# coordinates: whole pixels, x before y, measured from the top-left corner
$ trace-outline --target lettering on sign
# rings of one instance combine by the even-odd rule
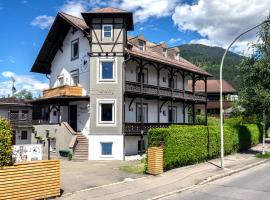
[[[12,159],[14,163],[27,162],[27,161],[42,160],[42,144],[34,144],[32,145],[13,145],[12,148]]]

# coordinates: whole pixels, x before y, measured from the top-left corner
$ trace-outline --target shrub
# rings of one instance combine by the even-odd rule
[[[0,119],[0,167],[5,166],[10,164],[11,160],[12,152],[12,147],[11,149],[12,143],[12,141],[13,133],[11,129],[10,124],[4,119]]]
[[[149,146],[158,146],[162,140],[164,143],[164,169],[167,170],[173,168],[192,164],[204,161],[208,159],[217,158],[220,154],[220,131],[219,126],[215,125],[209,126],[190,126],[186,125],[180,126],[174,125],[167,128],[159,128],[150,130],[148,136]],[[240,151],[249,149],[252,146],[259,143],[260,139],[260,130],[258,126],[254,124],[246,124],[234,123],[230,122],[231,125],[225,124],[224,129],[224,153],[229,154]]]

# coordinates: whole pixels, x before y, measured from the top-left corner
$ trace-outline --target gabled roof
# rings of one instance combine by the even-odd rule
[[[115,8],[110,7],[98,9],[91,11],[82,13],[82,15],[87,25],[90,25],[92,19],[95,18],[118,18],[116,17],[123,18],[125,21],[127,30],[130,31],[134,30],[133,18],[133,14],[134,13],[123,10]]]
[[[0,98],[0,107],[3,106],[23,106],[23,107],[27,106],[31,106],[30,101],[28,100],[18,98],[14,97],[9,97],[5,98]]]
[[[62,13],[58,13],[50,30],[46,38],[36,59],[32,67],[31,72],[35,72],[47,74],[50,74],[51,70],[51,63],[53,60],[56,54],[61,47],[63,41],[71,27],[73,27],[84,32],[85,33],[87,37],[91,37],[85,31],[88,27],[84,21],[85,20],[60,12]]]
[[[220,91],[220,81],[218,80],[207,80],[207,93],[219,93]],[[226,94],[235,94],[236,92],[232,85],[230,85],[227,81],[223,80],[223,93]],[[204,81],[196,81],[195,90],[197,92],[204,92],[205,90],[205,85]],[[192,81],[190,81],[188,82],[189,86],[190,91],[192,87]]]
[[[107,8],[102,8],[87,12],[90,13],[126,13],[127,11],[121,9],[110,7],[105,7]]]

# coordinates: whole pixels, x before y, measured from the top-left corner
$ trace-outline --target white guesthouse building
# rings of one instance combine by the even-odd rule
[[[206,106],[206,96],[207,86],[204,93],[195,93],[195,82],[202,79],[206,84],[209,74],[181,57],[179,48],[168,48],[165,43],[159,44],[148,42],[143,36],[129,37],[127,32],[133,30],[133,13],[113,8],[104,8],[82,14],[82,19],[63,13],[58,14],[32,67],[32,72],[43,73],[49,78],[50,88],[44,91],[43,97],[33,102],[33,121],[37,136],[44,134],[45,130],[49,130],[51,135],[56,138],[55,150],[70,148],[74,154],[74,159],[102,160],[107,159],[123,160],[125,156],[143,153],[147,144],[147,132],[149,128],[158,127],[166,127],[171,124],[196,124],[195,104],[202,104]],[[188,79],[193,81],[193,91],[188,90]]]

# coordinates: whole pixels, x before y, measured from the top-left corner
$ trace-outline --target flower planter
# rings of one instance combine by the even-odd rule
[[[163,147],[149,147],[147,153],[147,173],[154,175],[162,174],[163,172]]]

